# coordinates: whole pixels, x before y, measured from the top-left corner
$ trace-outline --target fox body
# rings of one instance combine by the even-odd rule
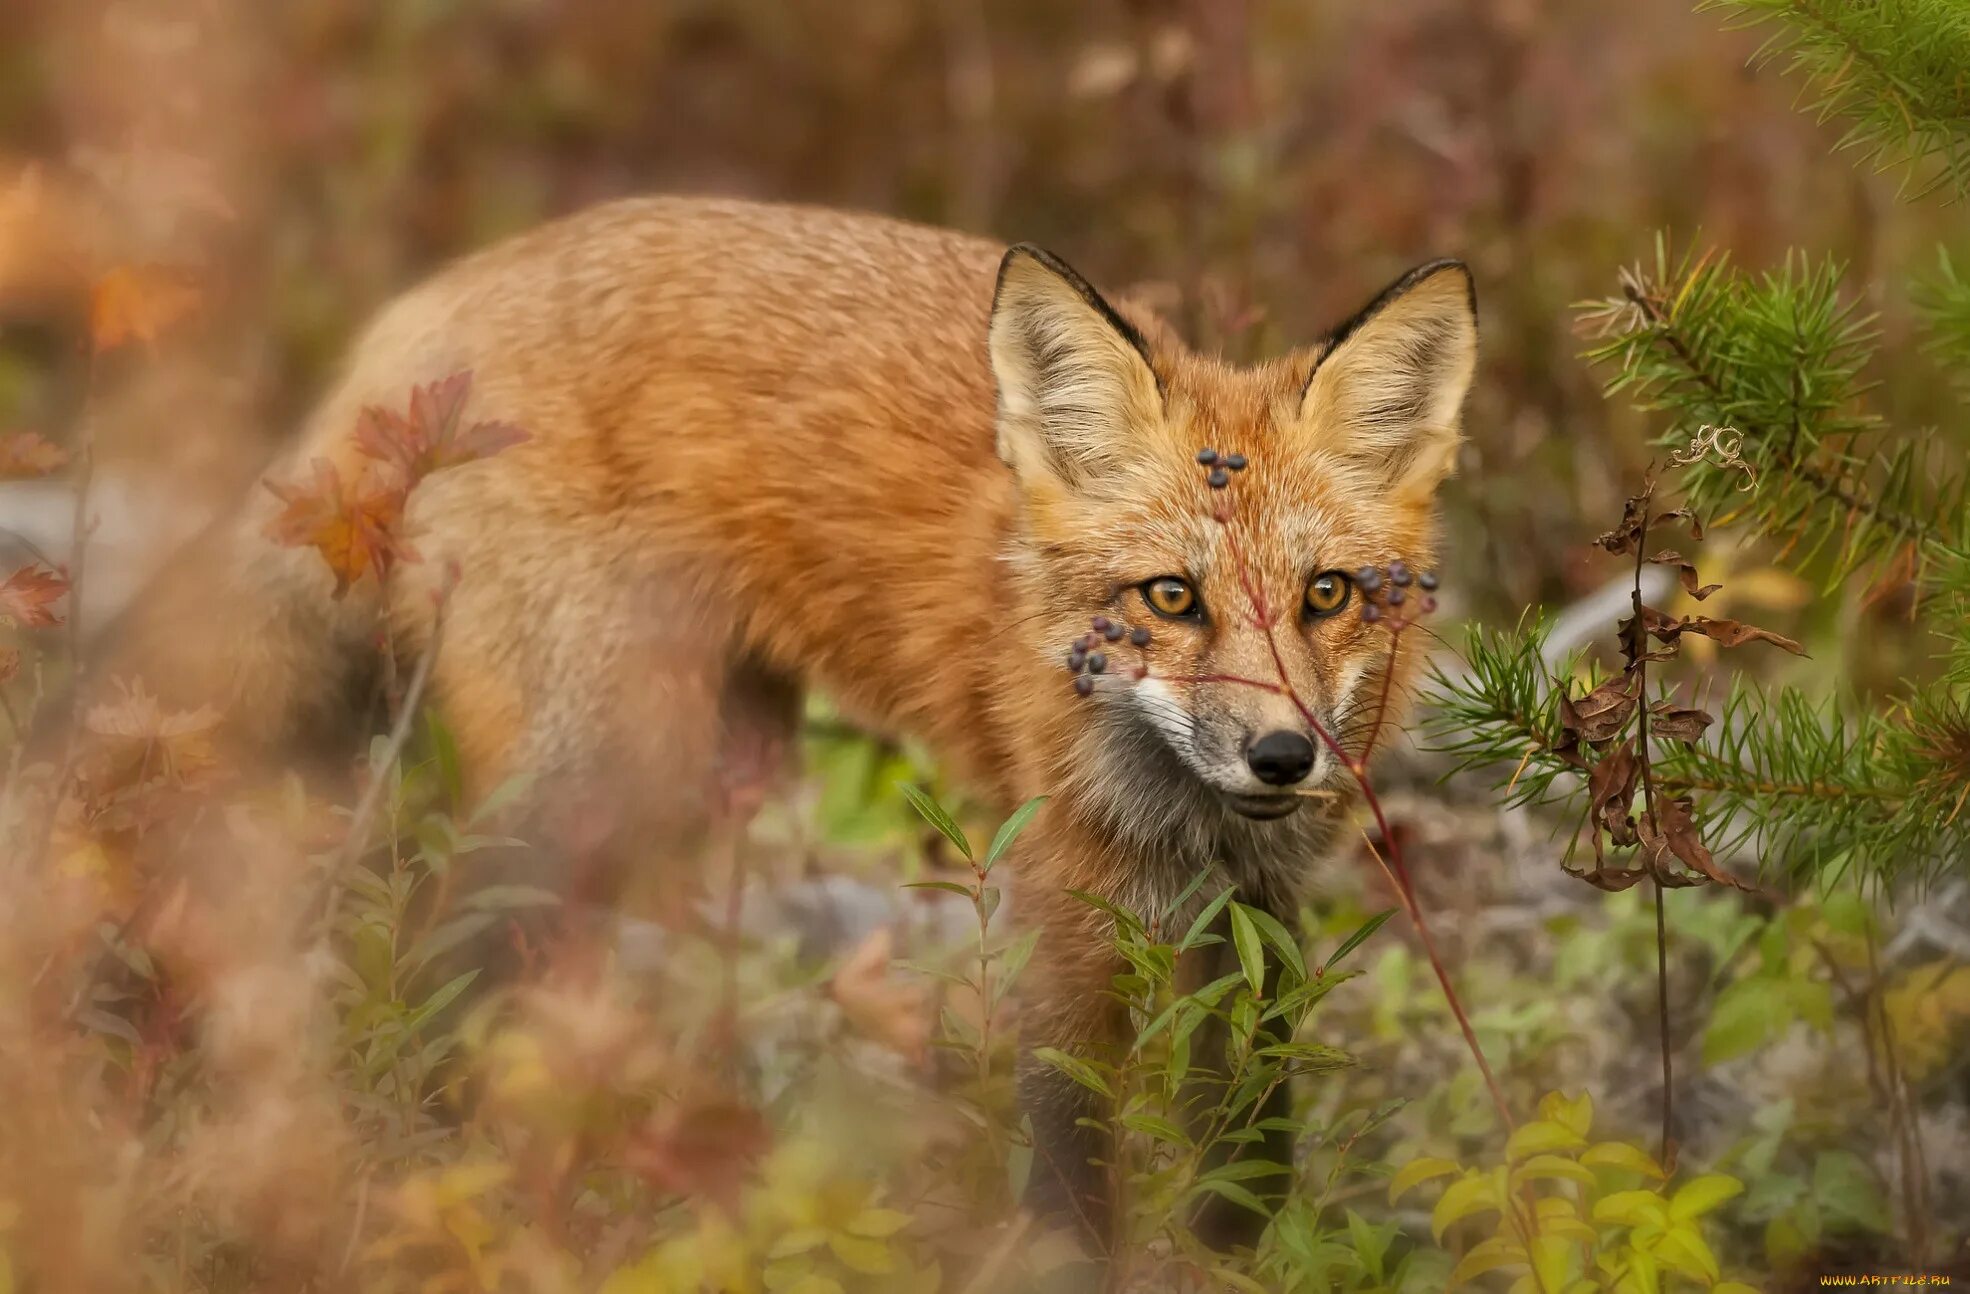
[[[1106,918],[1064,892],[1089,889],[1140,910],[1161,908],[1205,865],[1218,865],[1246,899],[1290,918],[1299,877],[1345,813],[1349,777],[1279,681],[1350,751],[1360,749],[1389,665],[1388,635],[1356,616],[1315,614],[1308,585],[1319,574],[1432,557],[1435,492],[1452,463],[1476,339],[1469,275],[1448,261],[1411,273],[1325,341],[1252,368],[1193,353],[1150,315],[1111,303],[1050,254],[875,217],[730,201],[660,198],[607,204],[458,262],[386,309],[356,347],[344,376],[267,478],[294,481],[322,458],[354,478],[358,412],[460,369],[474,372],[469,416],[518,424],[530,438],[496,456],[429,477],[411,496],[406,520],[421,559],[337,596],[319,555],[264,537],[278,502],[263,491],[201,540],[136,608],[97,677],[136,672],[181,703],[219,702],[243,739],[278,740],[343,701],[337,684],[382,635],[413,660],[441,633],[430,684],[474,788],[533,773],[522,831],[578,866],[660,866],[711,827],[795,725],[801,689],[816,686],[859,721],[924,740],[971,791],[1005,809],[1049,797],[1015,850],[1016,909],[1042,929],[1024,1013],[1026,1043],[1075,1048],[1112,1043],[1125,1024],[1104,992],[1114,968]],[[1043,1151],[1037,1188],[1050,1206],[1098,1217],[1102,1191],[1076,1091],[1028,1067],[1021,1082]],[[1081,696],[1064,658],[1098,615],[1150,639],[1096,644],[1113,662]],[[1204,446],[1249,460],[1231,488],[1214,491],[1196,458]]]

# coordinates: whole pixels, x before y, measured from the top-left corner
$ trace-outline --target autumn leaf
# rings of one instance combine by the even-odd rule
[[[336,578],[335,597],[340,598],[354,582],[372,570],[381,578],[398,562],[418,559],[400,532],[405,501],[405,486],[365,470],[347,491],[334,464],[319,458],[314,461],[314,480],[310,486],[285,486],[268,480],[265,485],[287,507],[264,528],[267,537],[285,546],[316,548]]]
[[[68,460],[68,453],[33,431],[0,434],[0,480],[30,479],[47,475],[65,466]]]
[[[1769,631],[1728,619],[1713,619],[1705,617],[1696,617],[1683,623],[1687,629],[1705,636],[1723,647],[1735,647],[1750,642],[1766,642],[1795,655],[1806,655],[1801,645],[1796,641]]]
[[[1643,861],[1659,883],[1673,886],[1678,883],[1666,857],[1672,855],[1702,877],[1715,884],[1755,893],[1756,889],[1717,867],[1711,852],[1699,837],[1694,818],[1694,800],[1687,795],[1666,798],[1658,797],[1652,812],[1645,812],[1636,830],[1643,848]],[[1686,878],[1681,883],[1695,883]]]
[[[1562,729],[1590,742],[1601,742],[1617,736],[1627,724],[1633,712],[1638,694],[1634,675],[1624,674],[1605,681],[1577,701],[1562,695],[1560,707]]]
[[[161,779],[185,786],[194,785],[217,767],[212,739],[222,717],[218,710],[206,706],[190,711],[167,710],[140,680],[133,682],[115,678],[116,697],[91,707],[84,716],[84,726],[97,740],[91,744],[93,753],[81,773],[98,791],[146,779]]]
[[[1675,550],[1664,550],[1647,559],[1650,564],[1673,567],[1677,570],[1681,587],[1695,600],[1702,601],[1720,589],[1723,585],[1715,583],[1701,586],[1696,565]]]
[[[711,1199],[729,1209],[735,1208],[748,1171],[771,1145],[771,1131],[759,1111],[731,1097],[706,1091],[686,1094],[641,1129],[624,1156],[628,1165],[665,1191]]]
[[[1650,708],[1651,723],[1650,728],[1651,735],[1667,739],[1678,740],[1693,744],[1700,740],[1703,733],[1714,720],[1714,716],[1701,709],[1677,706],[1667,701],[1660,701]]]
[[[63,623],[62,618],[50,609],[50,604],[67,592],[70,585],[65,574],[37,563],[31,563],[16,570],[0,587],[0,617],[22,628],[54,627]]]
[[[110,351],[134,339],[150,345],[168,328],[196,310],[201,295],[186,273],[159,266],[119,266],[105,273],[92,287],[90,313],[90,335],[97,353]]]
[[[361,452],[395,468],[411,487],[433,472],[491,456],[528,439],[528,433],[511,424],[485,420],[465,426],[464,413],[473,380],[469,369],[432,384],[415,387],[411,394],[408,417],[378,406],[364,407],[358,419],[354,438]]]
[[[1602,857],[1601,831],[1605,831],[1610,841],[1618,847],[1636,843],[1635,825],[1630,811],[1640,770],[1633,741],[1623,741],[1607,753],[1590,771],[1588,789],[1590,818],[1595,828],[1594,841],[1597,860]]]

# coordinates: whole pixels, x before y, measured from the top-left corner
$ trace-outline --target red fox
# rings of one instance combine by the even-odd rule
[[[1437,490],[1453,466],[1477,342],[1472,280],[1461,263],[1438,260],[1403,276],[1323,341],[1252,368],[1193,352],[1151,315],[1108,300],[1053,254],[871,216],[735,201],[658,198],[618,202],[563,219],[457,263],[389,306],[355,347],[347,372],[267,479],[295,481],[319,458],[353,475],[358,411],[459,369],[474,372],[471,415],[524,427],[524,444],[429,479],[411,496],[407,520],[422,560],[341,595],[316,553],[277,545],[263,534],[279,505],[265,490],[196,543],[132,611],[94,677],[139,673],[179,704],[222,703],[241,739],[280,740],[345,702],[343,684],[386,626],[398,654],[415,660],[437,630],[439,583],[455,570],[430,681],[473,787],[488,789],[519,769],[535,772],[521,833],[578,862],[648,867],[685,850],[716,816],[733,766],[791,735],[803,688],[820,688],[857,721],[924,740],[967,788],[1005,809],[1049,797],[1014,851],[1018,910],[1043,930],[1026,982],[1025,1044],[1079,1048],[1113,1042],[1126,1024],[1105,991],[1115,966],[1103,916],[1065,893],[1088,889],[1142,911],[1169,901],[1202,866],[1218,864],[1247,900],[1290,919],[1303,869],[1347,814],[1345,772],[1285,696],[1235,680],[1285,675],[1327,729],[1360,747],[1363,715],[1383,684],[1387,637],[1339,610],[1357,567],[1432,561]],[[1027,1063],[1020,1084],[1038,1144],[1034,1190],[1041,1207],[1101,1223],[1104,1186],[1080,1088]],[[1063,657],[1098,615],[1147,642],[1148,678],[1108,670],[1081,696]],[[1197,455],[1242,455],[1237,494],[1246,549],[1233,563]],[[1253,594],[1294,611],[1271,644],[1244,609]]]

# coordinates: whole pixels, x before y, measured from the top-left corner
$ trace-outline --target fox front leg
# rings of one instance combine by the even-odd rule
[[[1043,1223],[1069,1229],[1094,1253],[1110,1252],[1115,1236],[1112,1117],[1109,1102],[1034,1054],[1045,1046],[1082,1058],[1109,1060],[1121,1053],[1127,1018],[1108,990],[1122,963],[1111,947],[1101,914],[1062,893],[1037,916],[1042,935],[1024,977],[1022,1044],[1016,1073],[1019,1103],[1032,1129],[1033,1162],[1025,1203]]]

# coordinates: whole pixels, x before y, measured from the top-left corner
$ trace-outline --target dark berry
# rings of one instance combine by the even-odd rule
[[[1104,633],[1109,629],[1111,622],[1106,616],[1096,615],[1091,622],[1091,627],[1094,633]]]
[[[1438,578],[1434,572],[1422,572],[1416,576],[1416,582],[1424,591],[1435,591],[1438,587]]]
[[[1093,674],[1099,674],[1105,671],[1108,660],[1103,652],[1094,652],[1087,659],[1087,670]]]
[[[1433,596],[1424,596],[1421,601],[1421,610],[1426,613],[1432,612],[1436,609],[1437,601]]]
[[[1118,623],[1110,623],[1104,633],[1106,640],[1110,642],[1118,641],[1127,633],[1126,627]]]
[[[1151,641],[1151,631],[1145,627],[1136,627],[1129,635],[1131,643],[1139,648],[1147,647]]]
[[[1196,460],[1201,465],[1210,466],[1216,464],[1219,460],[1219,454],[1215,449],[1205,448],[1197,451]]]
[[[1369,566],[1362,568],[1356,572],[1354,579],[1356,586],[1364,592],[1371,594],[1375,592],[1382,586],[1383,580],[1382,573],[1375,567]]]
[[[1077,648],[1068,653],[1066,663],[1070,672],[1079,672],[1085,664],[1086,660],[1085,654]]]
[[[1077,694],[1084,697],[1090,695],[1093,689],[1093,680],[1084,674],[1074,678],[1073,687]]]
[[[1207,484],[1214,489],[1222,489],[1229,483],[1229,474],[1223,467],[1215,467],[1207,474]]]
[[[1401,587],[1391,588],[1387,595],[1386,602],[1392,606],[1401,606],[1405,600],[1405,593]]]
[[[1075,644],[1084,654],[1093,649],[1096,641],[1095,637],[1091,632],[1080,637]]]
[[[1412,581],[1413,577],[1406,564],[1398,560],[1390,563],[1388,567],[1388,576],[1391,583],[1397,586],[1408,586]]]
[[[1241,453],[1231,453],[1225,457],[1224,464],[1234,472],[1243,471],[1247,465],[1247,458]]]
[[[1372,604],[1364,604],[1361,613],[1362,620],[1367,623],[1373,623],[1381,619],[1382,613],[1379,607]]]

